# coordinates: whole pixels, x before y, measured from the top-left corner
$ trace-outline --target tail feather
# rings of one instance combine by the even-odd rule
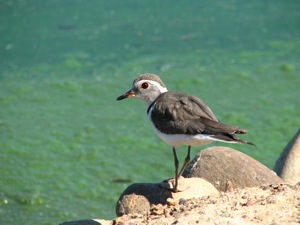
[[[257,147],[256,146],[254,143],[246,141],[243,140],[238,138],[238,137],[233,134],[232,136],[236,141],[237,139],[238,143],[247,144]],[[247,134],[248,132],[249,131],[243,128],[237,127],[237,130],[234,132],[237,134]]]
[[[234,139],[239,143],[251,145],[256,147],[256,145],[254,143],[240,139],[234,135],[233,134]]]
[[[205,124],[205,128],[203,132],[209,135],[211,135],[215,138],[220,141],[238,143],[247,144],[255,146],[256,145],[251,142],[245,141],[241,139],[240,139],[234,134],[247,134],[248,131],[246,129],[235,126],[225,124],[220,122],[221,121],[216,121],[210,120],[206,118],[202,118],[202,123]]]
[[[236,143],[246,144],[251,145],[256,147],[256,145],[254,143],[247,141],[241,139],[236,136],[237,135],[227,133],[224,133],[220,134],[214,135],[214,139],[215,138],[220,141]]]
[[[234,133],[239,134],[244,134],[248,133],[248,130],[244,129],[245,128],[236,127],[236,129]]]

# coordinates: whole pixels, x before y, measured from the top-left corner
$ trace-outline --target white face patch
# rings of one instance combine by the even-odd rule
[[[141,80],[136,83],[136,84],[139,88],[140,89],[141,89],[141,85],[146,82],[147,83],[148,83],[153,86],[157,87],[159,89],[160,93],[164,93],[168,91],[166,87],[164,87],[158,82],[151,80]]]

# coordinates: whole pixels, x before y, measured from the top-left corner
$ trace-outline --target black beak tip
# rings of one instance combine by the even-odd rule
[[[135,96],[135,92],[131,90],[123,94],[117,98],[117,101],[121,100]]]
[[[122,96],[120,96],[115,100],[119,101],[125,98]]]
[[[124,94],[118,97],[117,100],[118,101],[122,100],[128,97],[128,93],[124,93]]]

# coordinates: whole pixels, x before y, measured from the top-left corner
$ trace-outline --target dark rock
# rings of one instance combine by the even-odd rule
[[[220,191],[227,191],[239,188],[261,186],[259,185],[274,183],[282,183],[283,181],[271,170],[257,161],[243,153],[227,147],[212,147],[203,150],[199,153],[196,156],[188,165],[183,174],[184,177],[199,177],[205,179],[216,187]]]
[[[101,225],[101,223],[96,221],[97,220],[80,220],[78,221],[65,222],[61,224],[59,225]]]
[[[291,184],[295,184],[300,181],[300,130],[298,130],[298,131],[293,138],[287,145],[276,162],[274,169],[274,170],[284,181],[289,183]]]
[[[171,196],[171,192],[166,191],[157,184],[145,183],[136,183],[138,184],[133,184],[128,187],[121,195],[117,203],[116,208],[116,212],[117,216],[121,216],[127,214],[131,214],[148,212],[151,204],[163,204]]]

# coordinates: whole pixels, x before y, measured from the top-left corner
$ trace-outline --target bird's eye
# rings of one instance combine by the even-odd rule
[[[147,89],[149,85],[147,82],[143,82],[145,83],[142,83],[141,87],[144,89]]]

